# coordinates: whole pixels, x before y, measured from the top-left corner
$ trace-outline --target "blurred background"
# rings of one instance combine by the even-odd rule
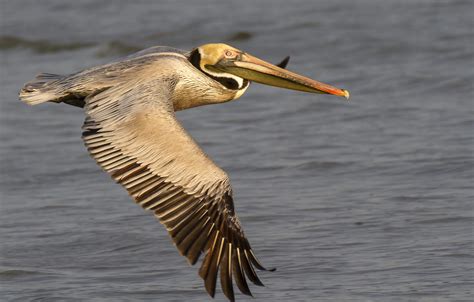
[[[474,61],[473,4],[470,0],[436,1],[421,0],[403,1],[274,1],[47,1],[1,0],[0,68],[0,206],[0,296],[9,301],[209,301],[195,267],[189,267],[185,259],[178,254],[161,224],[131,201],[124,189],[117,185],[91,160],[81,140],[82,111],[74,107],[52,104],[30,107],[18,101],[18,90],[39,72],[66,74],[109,61],[150,46],[162,44],[188,50],[208,42],[225,42],[273,63],[291,55],[288,69],[351,91],[350,103],[331,96],[307,94],[254,84],[240,100],[222,105],[206,106],[178,113],[179,120],[217,164],[229,173],[234,189],[236,210],[256,254],[265,265],[278,268],[276,272],[259,274],[266,287],[252,287],[255,299],[237,295],[239,301],[472,301],[474,281],[473,240]],[[219,287],[215,301],[226,301]]]

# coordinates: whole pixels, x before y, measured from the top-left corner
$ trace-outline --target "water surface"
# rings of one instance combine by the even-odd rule
[[[6,301],[209,301],[195,267],[190,267],[173,247],[164,228],[149,214],[144,212],[91,160],[80,138],[83,115],[80,109],[52,103],[30,108],[16,99],[19,88],[39,72],[68,73],[99,64],[152,45],[166,45],[187,49],[209,42],[224,41],[274,63],[291,54],[290,69],[352,91],[351,103],[330,96],[312,95],[253,84],[244,97],[235,102],[180,112],[178,118],[214,161],[229,173],[234,189],[236,210],[255,252],[265,265],[278,268],[276,272],[259,274],[266,287],[252,287],[255,299],[237,295],[240,301],[470,301],[473,295],[473,171],[474,130],[473,79],[473,4],[469,1],[282,1],[192,1],[135,1],[126,3],[107,1],[1,1],[0,183],[1,204],[0,219],[0,296]],[[226,301],[219,289],[215,301]]]

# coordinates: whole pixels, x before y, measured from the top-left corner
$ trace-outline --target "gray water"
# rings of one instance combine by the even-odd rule
[[[238,294],[239,301],[472,301],[474,284],[473,207],[474,194],[473,11],[472,1],[282,1],[130,1],[124,4],[117,1],[1,1],[1,56],[0,133],[1,179],[0,244],[0,299],[6,301],[209,301],[195,267],[190,267],[174,248],[163,226],[132,202],[124,190],[110,179],[89,156],[80,138],[83,115],[79,108],[53,104],[30,107],[18,101],[17,91],[38,72],[68,73],[106,62],[151,45],[166,45],[184,49],[215,41],[228,43],[273,63],[291,54],[289,69],[351,91],[350,103],[334,97],[301,93],[254,84],[239,101],[180,112],[177,117],[218,165],[228,172],[233,184],[236,210],[255,252],[264,264],[278,270],[259,274],[266,287],[252,287],[255,299]],[[215,301],[227,301],[218,289]]]

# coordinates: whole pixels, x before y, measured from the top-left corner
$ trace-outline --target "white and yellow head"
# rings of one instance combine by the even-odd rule
[[[222,43],[215,44],[206,44],[197,48],[195,51],[199,52],[200,59],[198,64],[201,70],[210,75],[217,77],[232,79],[238,83],[236,89],[242,89],[244,81],[252,81],[267,85],[308,92],[316,93],[331,94],[348,98],[349,94],[347,90],[337,88],[308,78],[294,73],[259,59],[233,47]]]
[[[193,104],[190,103],[184,106],[186,108],[208,104],[224,102],[238,98],[245,92],[249,85],[250,81],[273,86],[302,91],[313,93],[330,94],[349,98],[349,92],[311,79],[297,74],[280,67],[259,59],[233,47],[222,43],[217,43],[213,44],[206,44],[196,48],[189,53],[188,58],[192,65],[205,75],[213,84],[208,91],[207,100],[200,100],[194,99]],[[196,84],[192,89],[199,90],[204,87],[198,88]],[[187,82],[192,85],[190,80]]]

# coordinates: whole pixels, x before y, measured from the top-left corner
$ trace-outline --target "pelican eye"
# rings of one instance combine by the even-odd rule
[[[233,58],[237,57],[237,53],[231,50],[226,50],[224,53],[225,57],[228,58]]]

